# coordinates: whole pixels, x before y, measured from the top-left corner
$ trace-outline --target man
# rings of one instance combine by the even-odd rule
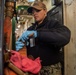
[[[32,15],[33,15],[35,19],[35,23],[25,31],[22,35],[18,40],[16,43],[16,49],[17,51],[23,47],[24,45],[25,44],[21,42],[26,42],[27,52],[27,54],[32,56],[34,59],[38,57],[40,57],[42,66],[42,68],[39,74],[42,75],[61,75],[61,67],[60,63],[61,59],[60,61],[61,58],[60,49],[64,46],[69,43],[70,39],[70,30],[65,26],[60,24],[58,21],[50,19],[51,20],[48,20],[47,15],[47,9],[45,5],[46,4],[44,4],[41,2],[36,2],[32,5],[34,6],[29,7],[27,11],[29,12],[27,13],[32,13]],[[30,41],[29,35],[33,34],[32,33],[34,34],[34,38],[31,40]],[[33,47],[34,40],[35,42],[34,46]],[[32,45],[32,46],[30,45],[31,43]],[[35,37],[35,41],[34,39]]]

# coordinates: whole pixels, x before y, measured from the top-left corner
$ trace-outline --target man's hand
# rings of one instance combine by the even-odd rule
[[[16,44],[16,49],[17,51],[23,48],[25,44],[19,41],[17,41]]]
[[[37,36],[37,31],[31,30],[33,31],[25,31],[22,35],[18,40],[21,40],[23,42],[27,41],[29,39],[29,35],[34,34],[35,39]]]
[[[37,35],[37,32],[35,31],[25,31],[22,35],[16,42],[16,49],[17,51],[23,48],[25,44],[26,45],[28,46],[29,44],[28,40],[30,35],[33,34],[35,35],[33,35],[36,39]]]

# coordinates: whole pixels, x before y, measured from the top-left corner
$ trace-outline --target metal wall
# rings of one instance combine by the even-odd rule
[[[64,22],[67,27],[71,30],[71,37],[70,42],[65,48],[65,54],[64,52],[65,56],[65,75],[76,75],[76,0],[62,0],[64,1],[63,5],[64,9]]]

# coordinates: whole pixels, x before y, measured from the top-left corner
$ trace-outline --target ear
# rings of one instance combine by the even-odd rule
[[[47,14],[47,10],[43,10],[45,11],[45,16]]]
[[[45,10],[45,14],[47,14],[47,10]]]

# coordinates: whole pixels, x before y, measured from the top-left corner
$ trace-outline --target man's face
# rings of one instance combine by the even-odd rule
[[[45,18],[47,11],[42,9],[42,10],[33,9],[32,11],[33,17],[34,15],[35,21],[39,22],[42,21],[43,21],[44,17]]]

